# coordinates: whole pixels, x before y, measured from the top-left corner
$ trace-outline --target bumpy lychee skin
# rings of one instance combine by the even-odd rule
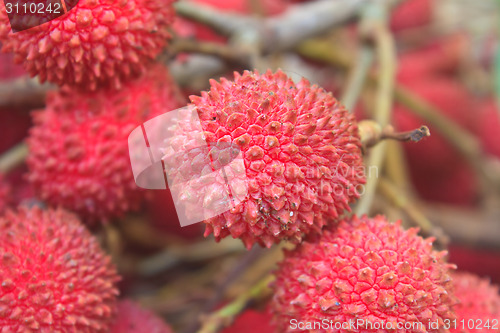
[[[330,228],[302,243],[295,250],[285,252],[285,259],[280,263],[274,284],[274,296],[271,304],[280,332],[291,332],[290,320],[294,319],[304,322],[320,321],[324,319],[342,324],[351,321],[364,320],[355,327],[351,326],[351,332],[374,332],[378,330],[362,324],[369,322],[390,324],[395,329],[390,332],[433,332],[432,328],[427,325],[429,320],[441,322],[446,319],[455,319],[451,307],[456,302],[452,292],[452,283],[447,271],[454,266],[445,263],[443,259],[446,252],[436,252],[432,250],[432,240],[419,237],[416,229],[403,230],[399,222],[391,224],[382,215],[372,218],[355,216],[349,220],[342,221],[336,229]],[[424,327],[405,328],[398,329],[397,323],[410,323],[419,321]],[[347,332],[349,329],[340,329],[335,332]],[[314,332],[327,332],[321,329]]]
[[[500,319],[500,301],[499,286],[490,284],[489,280],[470,273],[458,272],[452,275],[455,292],[458,298],[459,302],[454,308],[457,318],[457,323],[451,322],[450,332],[461,332],[465,333],[472,332],[498,332],[498,327]]]
[[[38,75],[41,81],[48,81],[62,85],[77,86],[81,89],[94,90],[98,87],[108,86],[120,89],[123,82],[144,72],[146,65],[151,63],[166,44],[170,36],[168,29],[173,21],[174,12],[171,0],[162,1],[158,0],[81,0],[68,13],[44,24],[24,31],[13,33],[10,26],[4,4],[0,2],[0,40],[3,44],[3,51],[16,53],[16,62],[23,63],[26,70],[33,76]]]
[[[73,214],[60,210],[41,211],[38,207],[30,210],[22,209],[17,212],[7,212],[4,218],[0,218],[0,257],[2,261],[0,268],[0,326],[3,332],[81,332],[85,333],[108,332],[116,305],[116,298],[118,291],[116,284],[119,278],[109,256],[104,253],[96,240]]]
[[[30,169],[29,179],[34,185],[40,198],[55,206],[61,206],[76,212],[90,222],[97,220],[107,220],[134,209],[140,204],[143,193],[134,182],[128,151],[128,134],[148,119],[177,108],[184,102],[179,99],[177,89],[164,67],[158,65],[138,80],[129,83],[120,91],[104,91],[81,93],[73,89],[66,89],[49,95],[45,111],[34,113],[34,125],[28,139],[30,154],[27,162]]]
[[[109,332],[112,333],[173,333],[172,329],[161,319],[151,312],[142,308],[137,304],[128,300],[123,300],[118,303],[117,311],[117,315]]]
[[[248,188],[248,194],[244,200],[231,210],[206,220],[206,236],[213,233],[217,241],[229,235],[243,241],[249,249],[255,242],[268,247],[284,239],[300,242],[302,235],[321,228],[341,215],[359,195],[357,186],[365,182],[357,124],[354,118],[331,94],[305,80],[295,83],[282,72],[260,74],[246,71],[243,75],[235,73],[234,81],[223,79],[218,83],[212,79],[210,91],[191,97],[192,105],[198,112],[207,142],[229,142],[239,147],[243,157]]]

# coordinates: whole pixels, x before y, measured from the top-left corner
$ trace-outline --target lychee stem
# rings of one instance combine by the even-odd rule
[[[420,229],[424,236],[434,236],[436,239],[440,247],[445,248],[449,241],[449,237],[445,236],[441,228],[435,227],[422,211],[414,203],[412,199],[407,196],[386,178],[380,178],[378,185],[382,193],[391,203],[391,204],[403,210]]]
[[[55,88],[54,86],[48,83],[40,84],[37,78],[31,78],[27,77],[21,77],[17,79],[5,81],[0,81],[0,108],[13,108],[21,106],[25,108],[36,108],[43,107],[45,103],[45,96],[48,91]]]
[[[246,292],[242,294],[233,301],[216,312],[210,315],[203,320],[203,324],[198,333],[216,333],[221,327],[229,325],[234,317],[243,311],[249,301],[260,297],[270,291],[269,286],[272,281],[274,281],[274,275],[270,274],[261,280],[253,287]]]
[[[0,155],[0,173],[7,173],[14,169],[18,166],[24,162],[28,154],[28,149],[26,143],[20,143],[7,151]]]
[[[389,124],[391,117],[394,92],[396,69],[396,53],[394,39],[388,27],[388,6],[381,3],[377,3],[369,7],[366,12],[366,24],[363,29],[367,34],[371,31],[375,46],[376,54],[378,59],[380,75],[378,77],[377,86],[378,90],[376,100],[374,119],[383,127]],[[374,198],[377,186],[377,175],[370,173],[367,176],[367,182],[365,186],[365,192],[358,203],[356,209],[356,213],[360,216],[369,212]],[[373,149],[367,163],[370,168],[375,167],[380,172],[386,151],[385,145],[381,144]]]
[[[413,142],[417,142],[426,137],[430,136],[430,132],[427,126],[423,125],[415,130],[400,132],[395,132],[393,127],[389,125],[382,129],[382,127],[376,122],[372,120],[362,120],[358,124],[361,140],[364,149],[372,147],[384,140],[390,139],[402,142],[412,141]]]

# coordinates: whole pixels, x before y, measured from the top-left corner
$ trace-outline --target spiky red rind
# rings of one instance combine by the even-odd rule
[[[212,80],[210,92],[202,92],[201,97],[191,96],[192,104],[198,112],[207,142],[230,142],[239,146],[244,158],[249,193],[246,199],[232,210],[205,221],[206,225],[205,236],[213,233],[217,241],[229,235],[243,241],[248,248],[257,243],[268,247],[284,239],[300,242],[302,235],[317,231],[349,209],[349,204],[359,196],[357,186],[364,183],[365,179],[361,155],[361,145],[355,118],[329,93],[304,79],[296,84],[281,71],[262,74],[246,71],[241,75],[236,73],[233,81],[222,78],[219,82]]]
[[[451,308],[456,301],[452,293],[452,283],[447,271],[454,266],[446,264],[443,258],[447,252],[437,252],[432,250],[432,240],[419,237],[416,229],[403,230],[399,222],[391,224],[382,215],[372,218],[355,216],[349,220],[342,221],[337,228],[331,228],[299,245],[294,251],[285,251],[285,258],[279,265],[273,287],[274,293],[271,306],[275,314],[276,321],[281,332],[291,332],[290,320],[294,319],[305,322],[321,321],[325,319],[341,323],[360,319],[374,323],[379,322],[391,323],[396,328],[396,322],[422,322],[424,330],[419,331],[417,326],[412,330],[392,330],[396,332],[432,332],[427,322],[454,318]],[[361,325],[349,332],[375,332]],[[349,328],[338,330],[346,333]],[[325,332],[321,329],[314,332]]]
[[[156,0],[149,1],[141,0],[116,1],[104,0],[80,0],[68,13],[44,24],[33,28],[15,33],[12,32],[3,2],[0,3],[0,40],[3,44],[3,51],[16,53],[16,63],[23,63],[26,70],[33,76],[37,75],[42,82],[47,81],[62,85],[76,86],[80,89],[91,90],[104,87],[120,88],[124,82],[143,73],[148,65],[162,50],[170,37],[168,30],[173,21],[174,11],[171,0],[162,1]]]
[[[137,304],[129,300],[123,300],[118,303],[117,310],[117,315],[109,332],[112,333],[173,333],[172,329],[161,319],[152,312],[142,308]]]
[[[131,131],[148,119],[179,107],[183,102],[179,97],[177,88],[164,67],[157,64],[140,79],[130,82],[120,91],[103,90],[96,92],[83,93],[73,89],[64,89],[48,96],[46,110],[33,113],[34,125],[27,140],[30,151],[27,161],[30,171],[29,178],[41,199],[46,200],[51,206],[61,206],[76,212],[90,222],[98,220],[108,220],[135,209],[140,205],[143,194],[134,182],[129,156],[127,139]]]
[[[75,215],[61,210],[51,210],[43,211],[37,208],[20,210],[16,212],[9,211],[0,221],[0,256],[2,263],[0,267],[0,327],[6,332],[80,332],[84,333],[107,332],[116,306],[116,297],[119,293],[116,287],[119,277],[111,260],[101,249],[96,238],[89,233]]]
[[[491,284],[489,280],[470,273],[462,272],[457,272],[452,275],[455,292],[458,298],[459,302],[454,308],[457,318],[456,322],[451,323],[451,332],[462,332],[464,333],[481,331],[486,332],[497,332],[500,318],[500,291],[499,286]]]

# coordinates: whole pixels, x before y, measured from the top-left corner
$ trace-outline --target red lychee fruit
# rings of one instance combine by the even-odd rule
[[[109,332],[112,333],[173,333],[172,329],[162,320],[150,311],[144,309],[134,302],[127,300],[123,300],[118,303],[117,311],[117,315]]]
[[[271,311],[267,310],[260,312],[255,310],[249,309],[244,312],[239,316],[236,319],[232,324],[232,325],[224,329],[221,333],[252,333],[256,332],[263,333],[276,333],[276,328],[272,321],[272,316]]]
[[[217,241],[229,235],[235,238],[240,238],[249,249],[255,242],[268,247],[284,239],[300,242],[302,235],[317,231],[340,216],[359,195],[357,186],[365,182],[357,124],[354,118],[331,94],[304,79],[296,84],[282,72],[260,74],[256,72],[245,71],[242,75],[235,73],[234,81],[223,79],[219,83],[211,79],[211,90],[198,96],[191,96],[193,110],[198,113],[206,143],[231,144],[239,149],[244,163],[243,173],[247,187],[247,196],[231,210],[205,220],[206,225],[205,236],[213,233]],[[195,209],[199,209],[211,201],[212,191],[207,189],[203,194],[196,193],[201,202],[188,203],[193,194],[185,193],[185,201]],[[184,127],[177,132],[179,142],[188,142],[194,134],[189,127]],[[178,165],[192,162],[186,153]],[[164,160],[169,160],[166,154]]]
[[[158,0],[147,1],[143,0],[116,1],[102,0],[80,0],[69,12],[44,24],[29,29],[14,33],[11,29],[4,4],[0,2],[0,40],[3,44],[3,51],[16,53],[16,62],[23,63],[26,70],[33,76],[38,75],[41,82],[48,81],[63,85],[76,86],[81,89],[94,90],[98,87],[107,87],[120,88],[123,82],[140,75],[165,46],[170,36],[168,29],[173,21],[174,13],[171,0],[162,1]]]
[[[459,302],[454,308],[457,318],[456,322],[450,322],[450,332],[460,332],[464,333],[473,332],[497,332],[500,318],[500,301],[499,286],[491,284],[489,280],[470,273],[457,272],[452,275],[455,292],[458,298]]]
[[[397,7],[394,10],[391,16],[390,25],[391,29],[396,32],[407,29],[420,27],[428,24],[431,22],[433,14],[433,0],[409,0],[402,3]]]
[[[0,221],[0,255],[2,262],[0,269],[0,327],[6,332],[80,332],[85,333],[108,332],[116,305],[116,297],[119,293],[116,284],[119,278],[109,256],[102,251],[96,238],[89,233],[75,215],[61,210],[51,210],[43,211],[37,208],[20,210],[16,212],[9,211]]]
[[[8,205],[9,200],[8,196],[9,192],[9,186],[7,182],[6,183],[4,177],[1,173],[0,176],[0,214],[2,214],[5,209]]]
[[[422,80],[426,78],[430,78],[437,75],[452,75],[456,73],[460,66],[463,56],[468,45],[466,36],[460,34],[449,36],[438,40],[434,40],[430,43],[415,50],[408,51],[401,54],[398,58],[398,71],[397,78],[400,83],[410,83],[416,80]]]
[[[139,206],[143,193],[134,182],[128,151],[128,134],[148,119],[177,108],[184,102],[179,99],[177,88],[164,67],[157,64],[146,75],[135,81],[129,82],[121,91],[111,91],[101,90],[97,92],[82,93],[73,89],[65,89],[49,95],[46,110],[34,114],[34,126],[31,131],[28,140],[30,152],[27,162],[30,170],[29,178],[42,199],[54,206],[61,206],[76,212],[86,220],[90,221],[111,219]]]
[[[315,235],[301,244],[294,251],[285,251],[285,258],[279,265],[273,287],[274,293],[271,305],[280,332],[293,332],[292,319],[301,322],[320,322],[325,319],[333,321],[332,329],[339,332],[369,332],[382,331],[409,332],[432,332],[433,328],[428,326],[429,321],[442,321],[446,319],[455,319],[451,307],[456,301],[452,293],[452,283],[447,271],[454,266],[444,262],[445,252],[432,251],[432,239],[424,239],[418,236],[416,229],[403,230],[400,221],[390,224],[383,215],[372,218],[355,216],[348,220],[341,221],[336,228],[328,228],[320,235]],[[333,330],[321,329],[314,330],[310,329],[304,331],[325,332]],[[375,323],[386,325],[378,330],[373,328]],[[350,322],[357,324],[348,328],[342,326]],[[408,323],[412,323],[413,327],[403,327]]]

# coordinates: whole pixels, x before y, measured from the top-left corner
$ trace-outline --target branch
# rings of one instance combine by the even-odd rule
[[[243,311],[247,304],[253,299],[257,298],[263,294],[269,289],[269,285],[274,279],[274,275],[268,275],[252,288],[246,292],[242,294],[232,302],[216,312],[204,318],[202,327],[197,333],[216,333],[220,328],[228,325],[236,315]]]
[[[424,213],[434,224],[440,227],[449,235],[453,242],[471,245],[478,247],[487,247],[496,249],[500,249],[500,232],[499,223],[500,217],[498,213],[494,214],[490,214],[486,212],[477,210],[460,208],[456,206],[437,205],[426,204],[422,203],[421,206]]]
[[[392,125],[387,125],[384,129],[376,122],[372,120],[363,120],[358,123],[359,132],[363,148],[370,148],[384,140],[393,140],[401,142],[418,142],[424,138],[430,136],[430,132],[427,126],[422,126],[416,129],[410,131],[396,132]]]
[[[333,1],[323,0],[299,4],[292,6],[282,14],[266,18],[255,17],[229,12],[223,12],[209,6],[187,1],[180,1],[175,6],[177,13],[182,16],[204,24],[218,32],[227,36],[242,36],[249,32],[255,32],[258,40],[262,42],[262,50],[267,53],[291,49],[301,42],[309,38],[323,33],[356,17],[362,8],[372,3],[372,0],[339,0]],[[393,6],[402,0],[381,0],[384,5]]]
[[[379,4],[375,4],[368,7],[366,14],[368,18],[364,27],[366,34],[373,30],[373,36],[376,46],[376,52],[380,69],[380,74],[377,81],[377,93],[375,113],[375,121],[383,127],[387,126],[390,121],[392,109],[394,85],[396,70],[395,66],[396,62],[396,52],[393,38],[388,28],[387,17],[387,8]],[[357,215],[361,215],[369,213],[377,188],[378,174],[369,173],[364,194],[359,201],[355,210]],[[373,166],[378,170],[381,170],[386,148],[384,143],[376,147],[372,150],[367,163],[369,167]]]
[[[434,125],[439,132],[464,156],[467,161],[475,170],[480,177],[483,187],[494,185],[497,192],[500,192],[500,168],[496,162],[489,157],[485,155],[476,137],[470,134],[455,122],[443,116],[444,113],[415,94],[400,85],[396,85],[394,92],[394,99],[430,124]],[[298,53],[310,59],[314,59],[338,66],[347,70],[355,65],[354,64],[351,55],[345,52],[340,48],[318,39],[314,39],[300,44],[297,48]],[[379,74],[375,73],[370,73],[367,83],[373,85],[377,85]]]
[[[0,108],[16,108],[18,107],[35,108],[43,107],[45,103],[45,96],[48,91],[55,88],[49,84],[40,84],[37,78],[22,77],[17,79],[9,81],[4,81],[0,82]]]
[[[383,178],[379,180],[378,185],[381,192],[392,204],[403,211],[410,219],[415,224],[419,227],[424,236],[434,236],[441,247],[445,248],[449,242],[449,238],[444,233],[442,229],[434,227],[432,223],[413,201],[399,188],[387,179]]]
[[[9,172],[24,162],[28,154],[28,146],[24,143],[20,143],[9,150],[5,152],[0,155],[0,173],[4,174]]]

